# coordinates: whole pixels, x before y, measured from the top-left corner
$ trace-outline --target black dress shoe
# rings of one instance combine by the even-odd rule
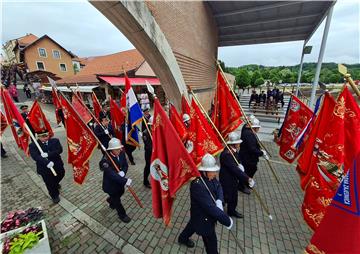
[[[191,239],[183,240],[179,238],[178,239],[178,243],[181,244],[185,245],[189,248],[193,248],[195,245],[195,244]]]
[[[2,154],[1,157],[2,158],[6,158],[9,157],[5,154]]]
[[[60,202],[60,200],[59,196],[55,198],[52,198],[53,203],[56,204]]]
[[[252,194],[251,193],[251,189],[247,187],[242,188],[244,189],[240,189],[238,190],[248,195]]]
[[[58,184],[58,189],[60,190],[62,188],[60,184]]]
[[[244,216],[240,213],[236,211],[232,212],[227,214],[229,215],[229,216],[237,218],[244,218]]]
[[[114,209],[114,206],[111,204],[109,196],[106,200],[108,203],[110,208],[113,209]]]
[[[125,223],[129,223],[131,221],[130,217],[129,217],[126,215],[122,216],[119,216],[120,220],[124,222]]]
[[[143,183],[145,187],[151,189],[151,184],[147,182],[148,183]]]
[[[131,165],[136,165],[135,162],[131,161],[133,162],[130,162]]]

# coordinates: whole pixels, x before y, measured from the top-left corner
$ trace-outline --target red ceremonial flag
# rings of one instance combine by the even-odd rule
[[[92,119],[92,117],[88,111],[85,107],[87,107],[82,103],[84,102],[80,101],[80,97],[73,95],[72,100],[72,104],[77,113],[78,113],[85,123],[88,124]]]
[[[172,205],[177,191],[190,180],[200,175],[193,161],[187,152],[165,112],[156,98],[154,104],[153,138],[153,148],[151,162],[151,175],[152,195],[153,213],[155,218],[163,218],[165,225],[169,225],[171,219]]]
[[[120,105],[122,108],[126,108],[126,94],[124,93],[122,93],[120,99]]]
[[[33,104],[31,109],[28,115],[28,119],[35,133],[43,131],[48,131],[50,137],[54,136],[54,134],[50,124],[46,118],[38,102],[36,100]]]
[[[292,96],[289,103],[289,107],[281,129],[282,130],[279,142],[280,147],[279,152],[280,156],[284,159],[290,163],[292,163],[296,158],[302,151],[302,149],[296,149],[294,146],[296,141],[303,132],[307,126],[313,114],[312,110],[300,100],[296,96]],[[303,148],[303,146],[300,147]]]
[[[170,120],[172,124],[176,130],[182,142],[185,142],[187,138],[187,131],[185,126],[176,109],[174,105],[170,104],[169,115]]]
[[[325,136],[324,130],[325,132],[326,127],[329,123],[328,121],[334,109],[336,102],[332,96],[328,93],[325,93],[323,101],[318,115],[316,118],[314,125],[310,131],[308,139],[304,147],[303,153],[302,153],[297,162],[298,162],[297,168],[300,174],[301,180],[301,186],[303,190],[308,182],[314,166],[316,169],[316,164],[318,161],[317,153],[319,150],[318,136]]]
[[[118,139],[122,140],[122,138],[121,125],[124,123],[125,117],[123,113],[115,101],[111,98],[110,99],[110,110],[111,120],[111,124],[114,130],[115,134]]]
[[[29,153],[28,149],[29,141],[29,134],[26,128],[25,127],[25,122],[23,118],[16,107],[10,95],[9,94],[8,90],[5,89],[1,87],[0,89],[1,93],[1,96],[4,106],[6,117],[11,127],[12,132],[15,140],[19,148],[23,150],[27,156]]]
[[[101,104],[100,104],[96,95],[93,91],[92,94],[92,99],[94,111],[96,118],[99,119],[99,116],[102,109]]]
[[[88,172],[89,168],[89,160],[93,152],[97,146],[97,141],[92,132],[79,116],[75,110],[69,102],[65,98],[61,97],[60,102],[62,106],[63,111],[65,120],[67,138],[68,150],[68,163],[72,164],[73,168],[73,176],[76,183],[82,184]]]
[[[55,107],[55,112],[57,124],[59,124],[61,121],[61,119],[59,115],[58,110],[61,109],[61,105],[56,91],[54,87],[52,87],[52,93],[53,103]]]
[[[194,99],[193,99],[191,104],[190,115],[191,120],[190,124],[190,128],[188,130],[188,140],[192,142],[193,149],[190,153],[196,165],[199,165],[203,156],[208,153],[214,156],[220,153],[223,149],[223,147],[217,136],[209,123],[205,118],[203,114],[196,103]]]
[[[239,106],[237,101],[233,96],[229,88],[220,71],[218,69],[217,74],[217,88],[214,101],[213,115],[212,120],[217,128],[224,138],[226,138],[228,134],[236,129],[240,126],[242,122],[241,118],[242,114]]]
[[[0,109],[1,124],[0,122],[1,127],[0,132],[0,136],[2,135],[8,125],[8,123],[5,116],[4,115]]]
[[[360,159],[360,152],[355,158],[349,171],[342,181],[331,203],[327,208],[324,218],[312,237],[309,244],[306,249],[305,253],[313,254],[326,253],[338,253],[355,254],[360,253],[360,246],[359,242],[360,236]]]
[[[182,108],[182,114],[186,114],[185,113],[189,115],[190,115],[190,107],[187,101],[187,100],[183,94],[182,96],[181,104]]]

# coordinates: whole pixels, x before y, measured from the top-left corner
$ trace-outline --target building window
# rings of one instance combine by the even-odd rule
[[[38,49],[39,53],[39,56],[42,57],[47,57],[46,49],[44,48],[40,48]]]
[[[39,70],[45,70],[45,66],[43,62],[39,62],[37,61],[36,63],[38,71]]]
[[[67,70],[66,65],[65,63],[62,63],[58,66],[60,66],[60,70],[64,72],[68,71]]]
[[[56,50],[51,51],[53,52],[53,58],[58,59],[62,58],[60,56],[60,51]]]

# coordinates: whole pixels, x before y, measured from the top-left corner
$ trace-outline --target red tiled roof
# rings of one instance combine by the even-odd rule
[[[70,76],[62,79],[56,82],[60,84],[65,83],[95,83],[99,82],[96,77],[96,74],[109,75],[118,75],[123,73],[123,68],[127,71],[136,69],[145,61],[143,57],[138,50],[134,49],[108,55],[102,56],[79,58],[82,64],[86,64],[84,68],[80,70],[80,72],[75,75]]]
[[[38,39],[38,37],[30,33],[31,34],[28,34],[24,36],[17,39],[17,40],[19,44],[19,45],[24,46],[25,46],[32,43]]]

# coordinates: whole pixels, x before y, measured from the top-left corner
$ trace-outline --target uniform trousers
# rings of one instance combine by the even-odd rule
[[[59,184],[60,182],[63,178],[65,174],[65,172],[63,168],[59,169],[55,169],[57,176],[54,176],[50,169],[44,171],[39,174],[42,176],[42,177],[47,189],[50,196],[53,199],[57,198],[59,195]]]
[[[149,183],[149,179],[148,179],[150,172],[150,167],[152,151],[150,150],[145,150],[145,161],[146,163],[144,169],[144,180],[143,182],[144,184]]]
[[[121,197],[123,193],[117,193],[119,194],[110,195],[110,203],[111,207],[113,207],[117,212],[119,216],[119,217],[124,218],[122,217],[126,216],[126,212],[121,202]]]

